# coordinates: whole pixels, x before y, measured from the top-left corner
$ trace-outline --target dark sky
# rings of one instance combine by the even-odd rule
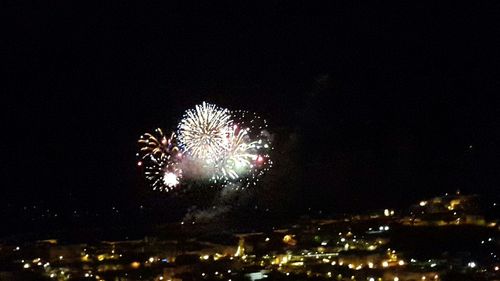
[[[270,1],[262,5],[226,6],[204,1],[194,5],[175,5],[166,0],[131,5],[127,0],[92,6],[24,4],[15,1],[4,6],[7,32],[1,42],[3,89],[2,200],[18,204],[42,201],[93,207],[115,202],[125,205],[141,197],[146,188],[135,165],[136,140],[140,134],[157,126],[173,129],[185,109],[205,100],[233,109],[246,109],[258,112],[269,120],[276,136],[278,178],[268,187],[300,208],[315,205],[335,211],[391,206],[403,206],[422,198],[460,189],[464,192],[498,196],[500,160],[500,109],[497,97],[500,89],[500,43],[499,4],[418,3],[393,5],[342,3],[330,6],[305,6]]]

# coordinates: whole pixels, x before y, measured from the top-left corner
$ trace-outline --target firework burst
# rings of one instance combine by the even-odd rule
[[[142,135],[138,141],[140,147],[137,156],[144,158],[151,156],[159,157],[162,155],[178,152],[178,150],[175,139],[175,135],[173,132],[169,138],[166,137],[161,129],[157,127],[153,133],[146,133]]]
[[[182,170],[178,168],[177,162],[171,159],[172,155],[164,154],[157,158],[154,156],[150,155],[146,165],[144,174],[150,185],[152,186],[153,190],[170,191],[174,189],[179,183],[180,178],[182,178]]]
[[[166,138],[163,132],[160,128],[156,128],[153,133],[146,133],[142,135],[138,141],[139,147],[139,151],[137,155],[140,159],[138,163],[139,166],[144,166],[144,171],[145,177],[154,190],[167,191],[171,190],[177,186],[182,175],[182,171],[179,167],[180,160],[182,159],[182,154],[178,148],[174,133],[171,134],[170,138]]]
[[[240,172],[241,176],[237,180],[241,187],[249,187],[253,185],[256,185],[260,178],[271,168],[273,164],[269,154],[272,149],[271,142],[271,136],[267,130],[268,126],[267,121],[255,113],[241,110],[231,112],[234,121],[244,132],[245,151],[246,151],[245,155],[248,165]]]
[[[271,148],[271,136],[267,130],[267,121],[256,114],[246,111],[230,111],[212,104],[204,103],[186,111],[178,126],[178,134],[173,134],[168,139],[160,128],[156,129],[153,133],[145,133],[139,140],[139,151],[137,155],[140,159],[138,166],[144,166],[144,175],[154,190],[162,190],[169,191],[183,185],[183,180],[209,180],[215,183],[238,188],[243,188],[255,185],[259,180],[273,165],[269,155]]]
[[[254,153],[255,142],[251,141],[248,136],[247,129],[240,129],[237,125],[233,125],[232,128],[228,129],[227,135],[225,139],[225,147],[224,154],[222,154],[215,166],[217,171],[215,175],[211,178],[216,181],[218,180],[229,181],[237,179],[245,174],[252,166],[251,162],[256,159],[256,155]]]
[[[227,109],[220,108],[214,105],[203,102],[202,105],[198,105],[193,109],[187,110],[178,127],[179,137],[179,141],[183,146],[185,152],[195,159],[206,161],[208,163],[214,163],[226,149],[226,144],[225,140],[227,131],[231,124],[230,114]]]

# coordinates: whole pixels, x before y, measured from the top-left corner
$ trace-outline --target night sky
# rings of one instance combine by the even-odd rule
[[[460,190],[464,193],[479,193],[488,197],[497,196],[500,183],[500,107],[498,96],[500,88],[500,4],[421,3],[393,5],[342,3],[330,6],[303,6],[269,1],[262,5],[218,5],[204,1],[194,5],[174,5],[168,1],[142,2],[136,5],[123,1],[92,6],[24,4],[15,1],[4,6],[7,33],[3,35],[1,45],[3,81],[2,202],[16,205],[46,203],[70,209],[76,206],[99,209],[112,203],[127,207],[149,196],[161,196],[149,192],[136,165],[136,141],[141,134],[157,127],[173,130],[185,110],[205,101],[229,108],[255,111],[268,120],[275,137],[276,168],[260,191],[286,208],[305,209],[313,205],[334,212],[405,206],[423,198]],[[168,203],[176,199],[162,194]]]

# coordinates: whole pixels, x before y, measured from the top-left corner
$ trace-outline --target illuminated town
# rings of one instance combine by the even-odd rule
[[[364,214],[335,216],[328,218],[313,218],[305,216],[288,225],[276,226],[252,232],[209,232],[210,225],[188,221],[165,225],[155,235],[119,241],[103,241],[88,243],[68,243],[53,239],[14,243],[6,240],[0,246],[0,280],[98,280],[121,281],[144,280],[307,280],[364,280],[368,281],[451,280],[496,280],[500,279],[499,234],[498,219],[485,214],[479,206],[479,197],[454,194],[420,201],[406,210],[383,209]],[[496,203],[490,203],[486,210],[496,210]]]

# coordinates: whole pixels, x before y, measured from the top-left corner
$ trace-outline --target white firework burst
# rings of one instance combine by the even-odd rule
[[[172,188],[178,185],[179,183],[179,177],[176,173],[172,172],[165,172],[163,176],[163,184],[168,187]]]
[[[239,128],[237,125],[233,125],[232,128],[228,133],[226,139],[226,151],[220,163],[219,172],[215,178],[217,179],[234,180],[239,178],[247,173],[253,166],[252,162],[258,158],[255,148],[257,141],[251,141],[248,134],[248,128],[244,129]]]
[[[178,168],[177,163],[171,159],[171,156],[167,154],[163,154],[158,158],[152,155],[150,155],[145,168],[145,176],[154,190],[169,191],[175,188],[179,184],[179,180],[182,176],[182,170]]]
[[[211,163],[217,162],[221,155],[226,149],[226,141],[225,139],[231,124],[231,117],[228,109],[220,108],[215,105],[203,102],[201,105],[197,105],[194,109],[187,110],[178,127],[179,137],[179,142],[184,146],[184,150],[192,157],[196,159]]]

